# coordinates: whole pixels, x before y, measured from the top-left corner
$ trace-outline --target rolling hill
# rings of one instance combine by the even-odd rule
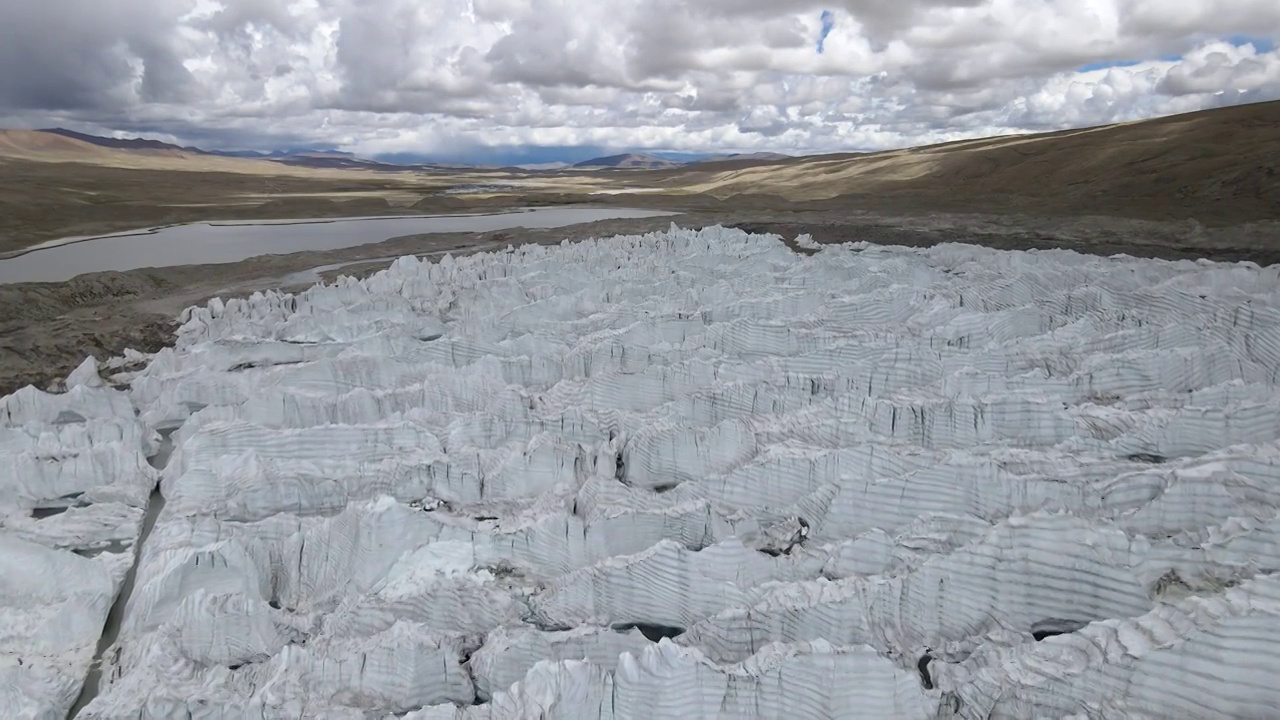
[[[1090,128],[969,140],[885,152],[818,156],[725,165],[714,163],[689,165],[662,175],[662,186],[693,194],[704,194],[724,200],[743,195],[774,196],[777,203],[802,203],[823,209],[884,207],[965,212],[1017,212],[1044,215],[1112,215],[1158,219],[1196,218],[1219,223],[1280,218],[1280,100]]]
[[[20,172],[13,162],[76,163],[129,169],[170,170],[298,177],[412,179],[414,175],[493,173],[526,178],[525,193],[544,185],[570,195],[627,195],[628,201],[674,208],[715,203],[721,207],[808,209],[827,211],[887,210],[907,212],[1017,213],[1050,216],[1106,215],[1150,219],[1194,219],[1219,225],[1280,218],[1280,105],[1279,101],[1229,107],[1155,119],[1037,134],[982,138],[890,151],[788,157],[770,153],[711,156],[687,163],[633,152],[580,162],[564,174],[509,168],[498,170],[391,165],[334,152],[308,152],[253,158],[231,157],[154,141],[99,138],[69,131],[0,130],[0,162],[8,158],[10,175]],[[649,172],[598,172],[617,169],[645,170]],[[45,194],[41,203],[57,199]]]
[[[741,153],[721,154],[711,155],[694,161],[689,164],[696,164],[718,162],[761,161],[777,161],[790,159],[794,156],[772,152],[756,152],[754,153]]]
[[[582,169],[668,169],[683,166],[681,163],[643,154],[628,153],[597,158],[577,163],[572,167]]]
[[[63,128],[51,128],[34,131],[65,137],[80,142],[106,148],[126,150],[177,153],[183,153],[206,154],[205,151],[192,147],[182,147],[177,145],[156,140],[137,138],[113,138],[93,135],[74,131]]]
[[[37,130],[0,130],[0,157],[37,161],[44,160],[52,161],[82,159],[88,161],[97,158],[110,157],[115,154],[112,149],[69,136]]]

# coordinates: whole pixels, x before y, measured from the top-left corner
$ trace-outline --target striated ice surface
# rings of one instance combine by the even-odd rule
[[[1279,703],[1280,568],[1280,268],[944,246],[925,249],[797,242],[814,254],[795,254],[778,238],[722,229],[672,230],[665,233],[487,253],[428,264],[409,257],[362,281],[347,278],[294,295],[270,293],[187,309],[174,348],[105,363],[130,390],[112,390],[90,362],[56,395],[28,389],[0,401],[0,451],[12,472],[0,479],[0,715],[59,718],[79,692],[112,599],[121,594],[119,623],[101,642],[102,681],[80,718],[780,718],[1267,717]],[[172,455],[153,471],[161,433],[171,433]],[[130,588],[120,591],[136,545],[141,546]],[[138,542],[146,509],[156,525]]]
[[[67,392],[52,394],[29,387],[0,400],[0,715],[7,718],[65,718],[81,691],[110,610],[135,559],[134,554],[148,500],[159,476],[146,459],[160,450],[159,437],[136,418],[133,404],[124,392],[107,387],[99,375],[96,360],[89,358],[67,378]]]
[[[771,645],[741,664],[721,665],[711,662],[696,649],[681,648],[663,639],[657,646],[619,656],[616,669],[610,670],[590,661],[541,661],[522,680],[484,706],[463,708],[436,706],[403,716],[412,720],[489,720],[493,718],[607,718],[611,720],[638,720],[650,718],[738,718],[843,717],[925,719],[935,717],[938,704],[932,693],[924,690],[913,672],[901,668],[869,647],[836,647],[824,642]]]

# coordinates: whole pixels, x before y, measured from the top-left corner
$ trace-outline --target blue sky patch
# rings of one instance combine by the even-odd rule
[[[1276,48],[1275,42],[1269,38],[1245,35],[1230,35],[1220,39],[1237,47],[1252,45],[1259,54],[1273,52]],[[1142,60],[1127,59],[1123,60],[1107,60],[1084,64],[1076,68],[1076,72],[1088,72],[1117,67],[1129,67],[1139,64]],[[1183,56],[1178,54],[1158,56],[1156,60],[1170,62],[1181,60]]]
[[[1077,72],[1088,72],[1116,67],[1129,67],[1139,64],[1139,60],[1123,60],[1119,61],[1104,61],[1085,64],[1077,68]]]
[[[828,10],[824,10],[820,15],[821,25],[821,31],[816,46],[816,50],[818,54],[823,54],[825,50],[825,43],[829,35],[835,27],[835,18],[832,12]]]
[[[1078,72],[1086,72],[1121,67],[1119,68],[1135,66],[1144,61],[1129,59],[1127,60],[1101,61],[1087,64],[1080,66],[1075,70]],[[1178,54],[1170,54],[1156,57],[1154,60],[1165,62],[1175,62],[1181,60],[1183,56]]]
[[[1275,49],[1275,43],[1269,38],[1244,35],[1234,35],[1223,38],[1224,40],[1238,47],[1251,43],[1258,53],[1269,53]]]

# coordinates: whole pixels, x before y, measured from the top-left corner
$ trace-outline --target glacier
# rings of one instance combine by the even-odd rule
[[[0,716],[65,718],[83,692],[77,718],[782,718],[1263,717],[1280,704],[1280,459],[1280,267],[944,245],[927,248],[797,242],[720,227],[689,230],[419,260],[408,256],[366,279],[343,278],[296,294],[267,292],[186,309],[172,348],[81,365],[57,394],[26,387],[0,406]]]

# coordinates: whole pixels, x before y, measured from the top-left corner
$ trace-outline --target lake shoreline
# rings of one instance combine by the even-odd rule
[[[197,265],[235,264],[263,255],[286,255],[297,252],[338,250],[416,234],[501,231],[517,228],[533,229],[562,227],[600,220],[657,217],[673,215],[667,210],[639,208],[564,205],[553,207],[514,207],[488,213],[391,215],[239,221],[208,221],[170,225],[138,231],[87,237],[78,236],[47,242],[0,260],[0,285],[27,282],[63,282],[88,273]]]
[[[505,215],[536,210],[534,206],[489,212],[425,214],[420,213],[306,218],[280,218],[213,220],[195,220],[92,235],[79,235],[45,241],[38,244],[18,250],[0,253],[0,261],[13,259],[41,251],[97,240],[148,235],[154,235],[165,230],[178,227],[204,225],[213,227],[230,226],[261,226],[326,224],[343,221],[369,221],[395,219],[456,218],[483,215]]]
[[[491,232],[414,235],[333,250],[259,256],[235,263],[178,266],[83,275],[66,282],[0,284],[0,395],[30,383],[42,388],[62,379],[89,354],[102,359],[120,354],[127,348],[150,353],[172,344],[176,317],[183,309],[215,297],[241,297],[266,289],[299,290],[342,274],[365,276],[386,267],[395,258],[409,254],[433,258],[504,249],[507,245],[542,244],[665,230],[673,223],[689,229],[721,224],[755,232],[775,232],[794,247],[794,235],[808,232],[818,243],[867,242],[921,247],[946,242],[964,242],[1002,249],[1062,249],[1102,255],[1118,253],[1167,259],[1251,260],[1262,265],[1280,262],[1280,252],[1272,240],[1280,225],[1269,221],[1213,229],[1181,222],[1163,222],[1104,217],[1050,218],[987,214],[873,213],[850,210],[821,212],[756,210],[752,212],[699,209],[667,217],[607,220],[546,230],[513,229]]]
[[[461,255],[531,243],[557,245],[560,241],[664,230],[673,222],[687,224],[689,217],[678,214],[663,217],[606,220],[547,229],[512,228],[500,231],[409,235],[339,249],[256,256],[239,262],[176,266],[81,274],[67,281],[0,284],[0,396],[31,383],[43,389],[61,380],[89,354],[101,360],[122,354],[126,348],[150,353],[172,344],[176,316],[187,307],[204,303],[214,297],[242,297],[268,289],[301,290],[317,282],[313,276],[301,282],[289,280],[290,275],[328,266],[333,268],[321,274],[326,280],[342,273],[366,275],[405,255],[440,257],[447,253]],[[714,224],[703,217],[695,222]]]

